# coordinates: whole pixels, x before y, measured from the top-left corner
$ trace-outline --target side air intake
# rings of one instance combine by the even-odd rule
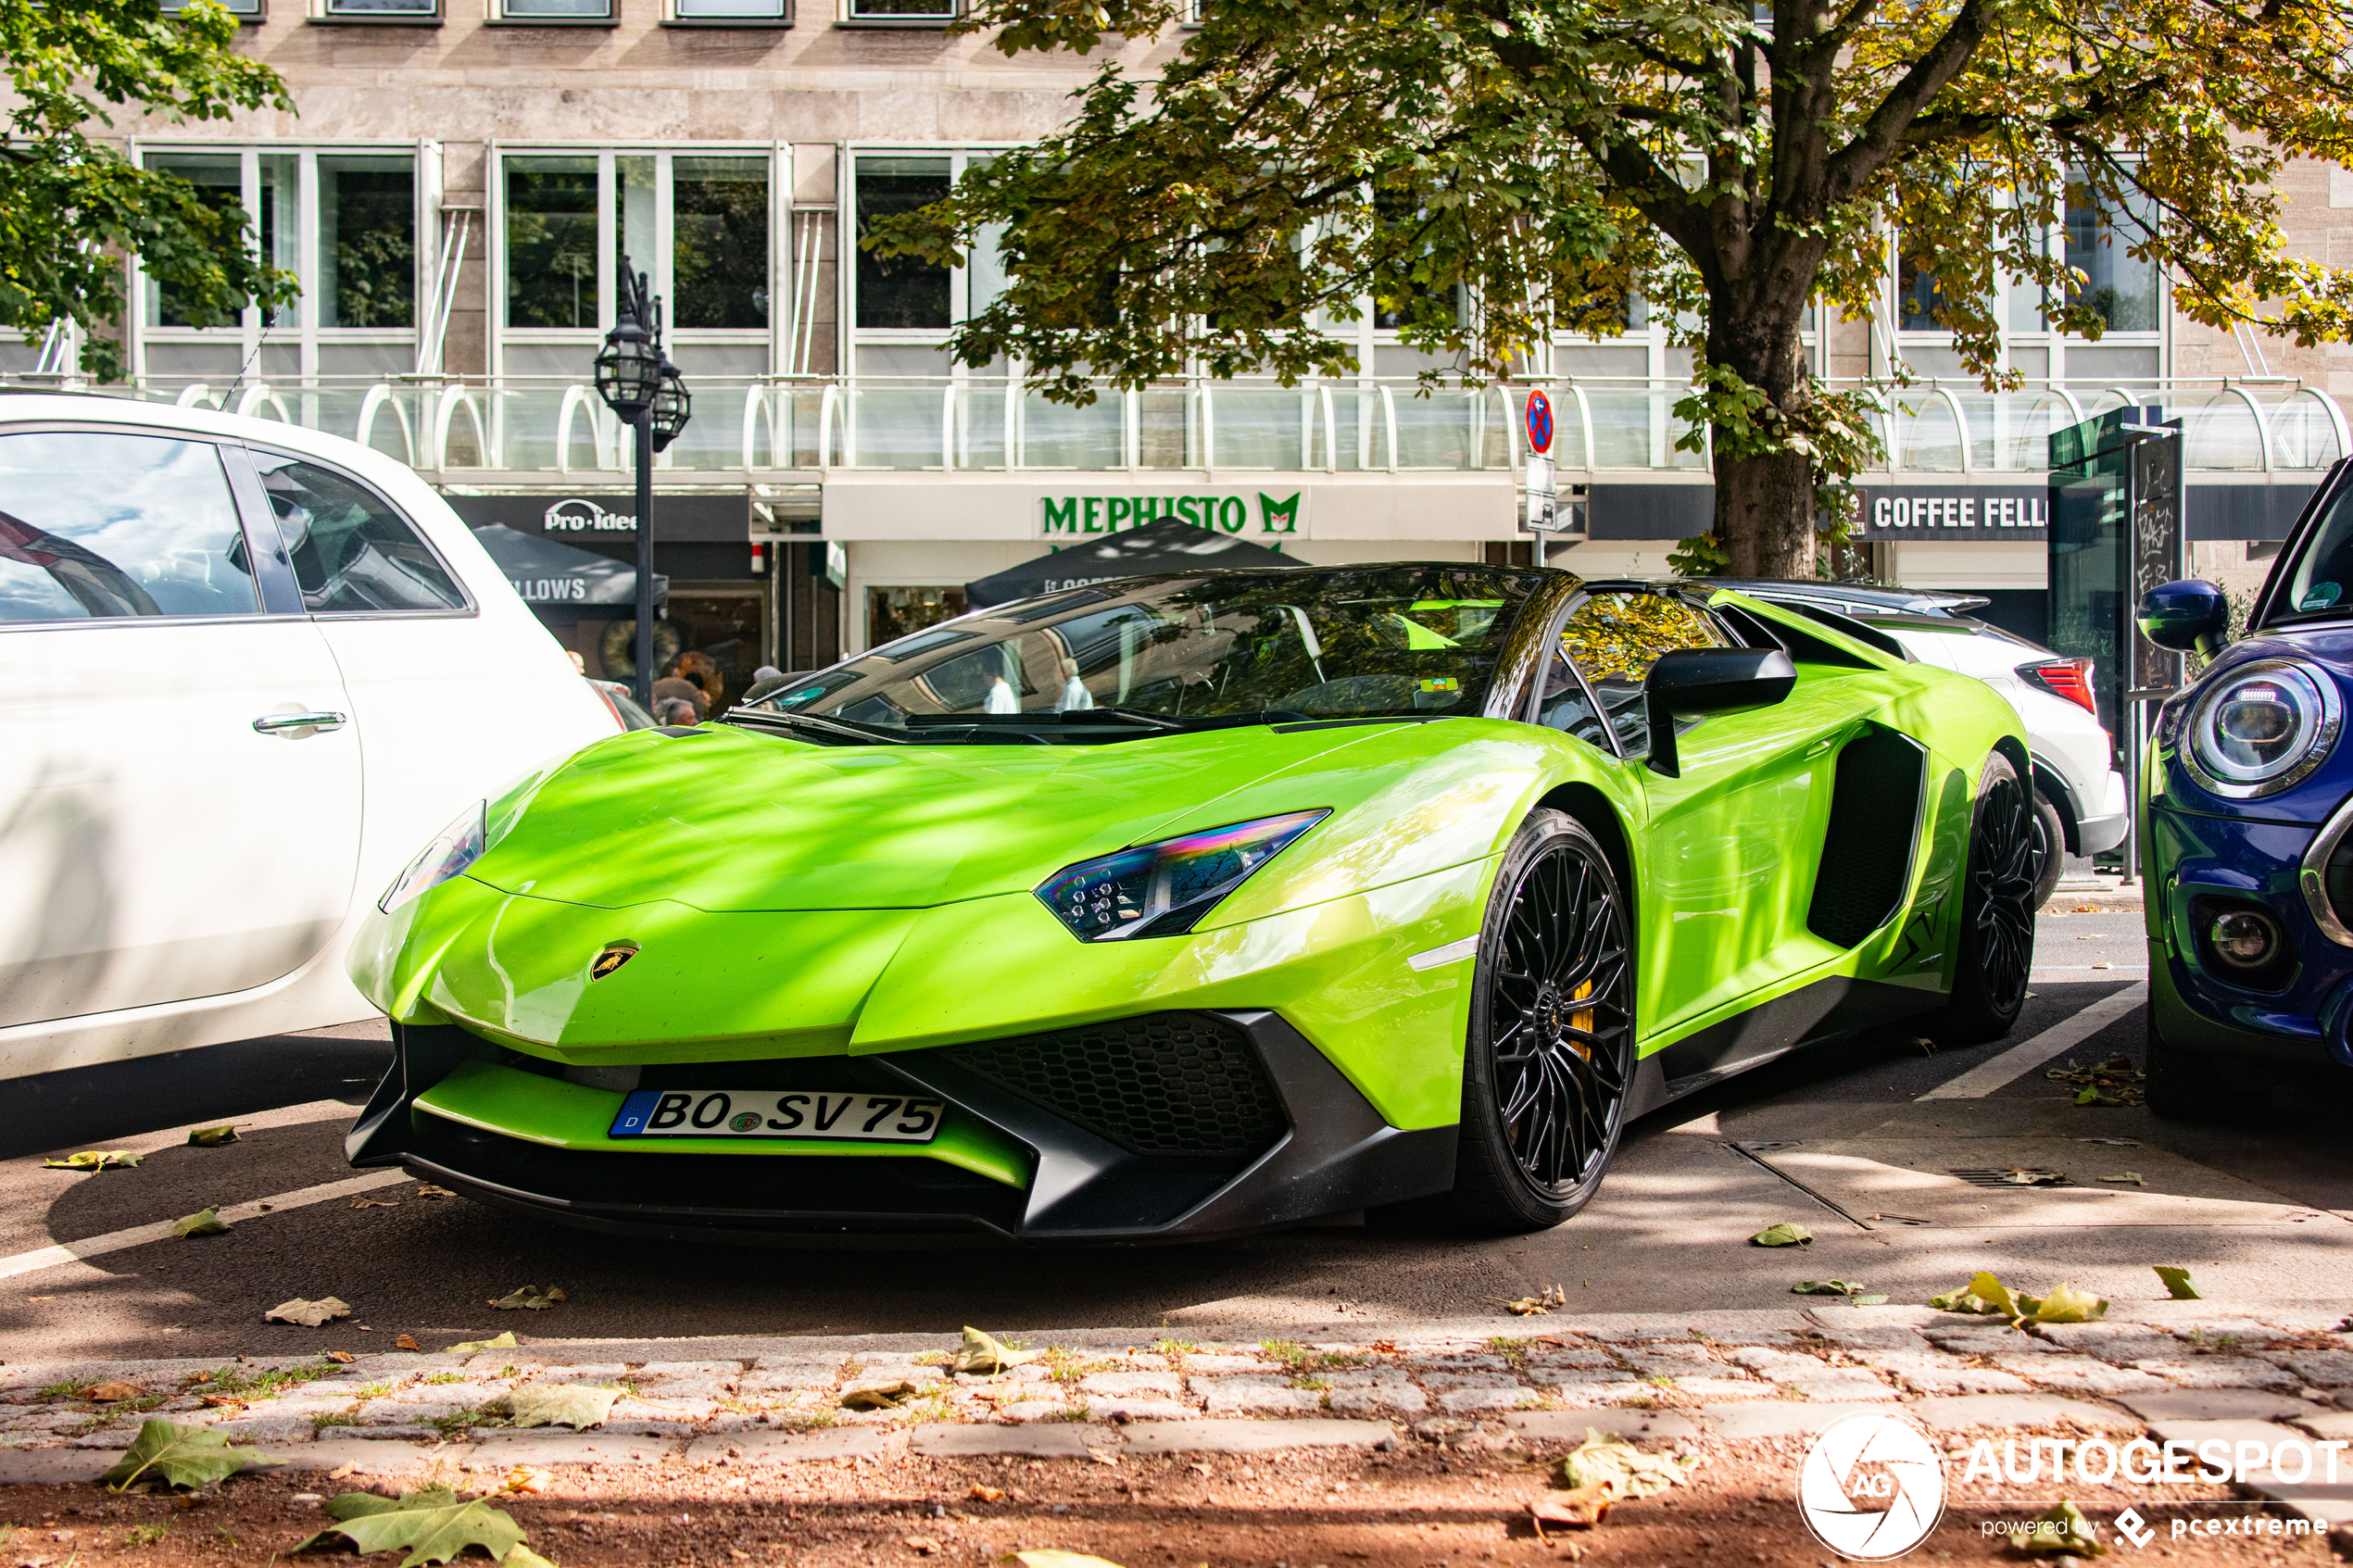
[[[1807,923],[1816,935],[1843,948],[1856,946],[1895,915],[1910,876],[1925,775],[1926,753],[1915,741],[1893,730],[1874,726],[1844,746],[1836,760],[1832,803]]]

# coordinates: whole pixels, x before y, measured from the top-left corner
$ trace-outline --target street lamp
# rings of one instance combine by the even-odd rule
[[[620,257],[623,281],[616,320],[595,361],[595,384],[607,408],[635,430],[636,527],[635,696],[650,712],[653,674],[653,575],[652,458],[670,444],[690,417],[691,401],[675,367],[669,363],[661,346],[660,302],[649,298],[647,275],[632,271],[626,255]]]

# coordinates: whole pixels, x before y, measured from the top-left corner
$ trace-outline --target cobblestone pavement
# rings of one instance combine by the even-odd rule
[[[1683,1446],[1807,1434],[1855,1409],[1894,1410],[1939,1434],[2027,1429],[2181,1442],[2353,1438],[2353,1337],[2343,1313],[2296,1302],[2119,1304],[2105,1321],[2028,1336],[1995,1321],[1906,1307],[1569,1316],[1390,1325],[1386,1334],[1301,1341],[1244,1336],[1182,1341],[1154,1330],[1086,1330],[1007,1337],[1044,1352],[1038,1361],[987,1377],[948,1372],[949,1344],[924,1336],[653,1341],[547,1340],[464,1353],[15,1364],[0,1367],[0,1484],[89,1481],[112,1463],[149,1416],[209,1426],[296,1468],[369,1476],[578,1464],[693,1471],[912,1454],[1078,1458],[1435,1445],[1488,1449],[1582,1438],[1589,1428]],[[587,1431],[516,1427],[502,1407],[510,1389],[552,1383],[616,1389],[609,1418]],[[2253,1490],[2332,1529],[2353,1521],[2352,1487],[2256,1478]]]

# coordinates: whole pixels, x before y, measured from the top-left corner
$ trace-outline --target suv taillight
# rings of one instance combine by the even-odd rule
[[[2048,693],[2077,704],[2096,717],[2097,709],[2094,687],[2095,660],[2085,659],[2056,659],[2022,664],[2015,671],[2028,683]]]

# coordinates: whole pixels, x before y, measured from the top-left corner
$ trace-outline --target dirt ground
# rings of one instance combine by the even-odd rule
[[[1538,1563],[1835,1565],[1837,1559],[1808,1534],[1793,1502],[1799,1439],[1705,1443],[1707,1461],[1682,1487],[1613,1508],[1596,1528],[1535,1532],[1528,1505],[1558,1494],[1559,1444],[1503,1451],[1407,1446],[1392,1453],[1325,1450],[1254,1456],[1125,1457],[1114,1461],[898,1458],[775,1468],[572,1467],[510,1477],[532,1488],[500,1499],[540,1553],[565,1568],[688,1565],[833,1568],[991,1562],[1039,1547],[1083,1552],[1132,1568],[1458,1568]],[[195,1497],[108,1494],[99,1486],[16,1486],[0,1493],[0,1568],[82,1568],[102,1564],[270,1566],[326,1524],[321,1500],[363,1483],[265,1473]],[[2323,1537],[2273,1536],[2173,1537],[2173,1519],[2285,1518],[2216,1486],[2082,1487],[2070,1494],[2120,1562],[2153,1557],[2182,1564],[2331,1563],[2337,1559]],[[2023,1521],[2051,1506],[2055,1496],[2014,1499],[1961,1484],[1951,1461],[1944,1522],[1910,1556],[1935,1564],[2019,1563],[2030,1556],[1985,1527],[1994,1521]],[[2116,1538],[2109,1521],[2130,1502],[2158,1532],[2138,1551]]]

